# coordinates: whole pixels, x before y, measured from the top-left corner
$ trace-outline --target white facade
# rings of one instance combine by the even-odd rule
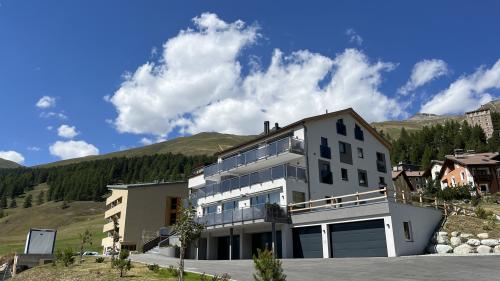
[[[222,152],[216,164],[205,167],[203,174],[194,177],[189,180],[189,185],[199,219],[208,226],[195,250],[195,257],[199,259],[224,259],[251,258],[257,247],[274,245],[279,257],[288,258],[300,256],[296,251],[297,243],[294,239],[308,239],[307,233],[303,234],[297,229],[310,226],[315,227],[321,226],[321,256],[326,258],[335,256],[331,246],[337,241],[328,235],[336,231],[332,225],[335,220],[344,223],[362,221],[377,221],[390,226],[383,236],[387,249],[386,257],[398,255],[397,241],[391,228],[393,221],[389,209],[380,209],[382,205],[372,204],[358,205],[361,207],[335,209],[323,222],[314,222],[314,218],[318,213],[311,215],[288,216],[286,212],[288,204],[372,191],[373,197],[380,195],[379,188],[392,195],[394,191],[391,172],[389,146],[374,130],[351,109],[309,118],[257,138],[254,142],[250,142],[233,149]],[[274,215],[278,212],[278,217],[270,217],[267,203],[274,204]],[[362,216],[352,210],[365,210]],[[343,220],[338,220],[340,214],[344,214]],[[278,153],[273,146],[277,141]],[[269,240],[275,232],[277,237]],[[318,231],[318,227],[310,231]]]

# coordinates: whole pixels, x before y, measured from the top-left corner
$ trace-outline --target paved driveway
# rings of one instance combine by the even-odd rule
[[[339,280],[395,280],[399,281],[410,280],[438,280],[443,281],[447,280],[454,281],[462,280],[487,281],[500,280],[500,255],[490,255],[488,256],[419,256],[388,258],[355,258],[333,259],[293,259],[283,260],[283,267],[288,281],[298,280],[302,281]],[[252,281],[253,264],[252,260],[218,261],[205,261],[187,260],[185,266],[187,271],[204,272],[211,274],[229,273],[233,279],[244,281]],[[131,255],[132,260],[145,263],[155,263],[165,267],[169,265],[177,265],[178,260],[154,254]]]

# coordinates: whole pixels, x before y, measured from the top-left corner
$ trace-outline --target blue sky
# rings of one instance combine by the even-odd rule
[[[310,115],[352,106],[369,121],[405,118],[420,111],[442,114],[457,114],[475,108],[480,104],[499,97],[500,69],[498,1],[481,1],[481,5],[468,1],[298,1],[64,1],[22,1],[0,0],[0,157],[8,158],[29,166],[88,154],[105,153],[203,131],[215,131],[244,134],[258,133],[263,120],[285,123]]]

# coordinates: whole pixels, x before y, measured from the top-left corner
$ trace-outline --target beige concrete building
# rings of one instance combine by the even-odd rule
[[[112,194],[106,199],[106,210],[104,216],[107,223],[103,226],[103,232],[108,236],[102,239],[103,252],[105,253],[112,249],[113,243],[112,235],[114,230],[113,217],[117,218],[118,222],[120,241],[116,244],[117,249],[127,249],[133,251],[141,249],[145,234],[156,233],[162,227],[169,226],[175,223],[177,215],[182,199],[188,196],[187,182],[164,182],[160,183],[150,183],[118,185],[109,185],[108,187]]]
[[[491,138],[493,135],[494,130],[491,117],[491,113],[490,109],[486,108],[482,108],[484,109],[480,109],[473,111],[467,112],[466,115],[466,119],[469,125],[473,126],[478,125],[482,128],[485,134],[487,139]]]

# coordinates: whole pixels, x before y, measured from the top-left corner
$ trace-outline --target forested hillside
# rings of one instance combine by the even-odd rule
[[[421,131],[409,132],[402,127],[400,137],[396,140],[392,140],[392,146],[391,157],[393,164],[402,161],[415,164],[420,164],[423,168],[427,167],[432,159],[443,159],[445,155],[453,154],[454,149],[474,150],[475,152],[500,151],[500,113],[492,113],[492,119],[495,131],[493,137],[487,142],[483,131],[479,126],[471,127],[465,122],[449,121],[442,125],[438,124],[430,127],[424,126]]]
[[[46,182],[50,186],[47,197],[48,200],[92,200],[99,201],[107,191],[106,185],[116,183],[150,182],[156,180],[180,180],[185,179],[191,174],[192,168],[214,161],[214,156],[189,156],[167,153],[169,154],[155,155],[129,158],[124,157],[83,162],[69,165],[46,168],[30,168],[0,169],[0,197],[16,197],[38,184]]]

